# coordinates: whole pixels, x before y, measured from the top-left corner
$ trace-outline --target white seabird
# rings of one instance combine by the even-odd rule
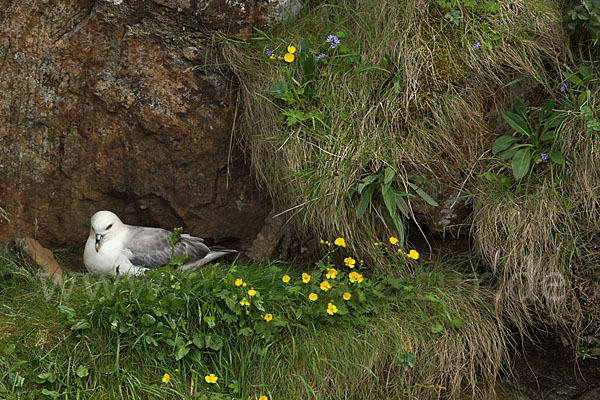
[[[149,269],[154,269],[169,264],[172,254],[172,249],[167,237],[173,234],[165,229],[127,225],[122,222],[117,215],[109,211],[98,211],[92,216],[90,233],[85,246],[84,255],[84,263],[89,272],[98,274],[127,275],[138,275]],[[185,270],[192,269],[236,251],[215,246],[201,238],[183,234],[177,240],[174,247],[174,256],[187,255],[185,263],[177,269]]]

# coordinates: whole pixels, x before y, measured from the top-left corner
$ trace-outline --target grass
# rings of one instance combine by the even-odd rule
[[[426,192],[439,199],[445,190],[462,188],[493,143],[494,114],[503,106],[506,95],[504,85],[522,75],[544,83],[566,58],[567,38],[563,31],[560,8],[553,1],[504,1],[495,13],[465,11],[460,26],[449,22],[435,2],[419,0],[374,2],[370,0],[356,2],[338,1],[315,5],[295,20],[246,42],[225,41],[223,50],[226,60],[239,80],[242,121],[239,132],[248,150],[258,178],[276,200],[279,211],[293,222],[306,241],[336,232],[347,238],[371,261],[377,259],[371,244],[378,237],[399,236],[398,225],[385,216],[386,206],[380,201],[373,201],[364,217],[357,218],[358,196],[349,194],[366,176],[382,174],[387,166],[396,172],[392,185],[395,190],[408,193],[408,208],[401,229],[407,229],[406,219],[416,219],[415,210],[423,209],[424,201],[410,185],[421,182]],[[272,84],[282,79],[280,65],[264,55],[264,49],[269,48],[279,54],[290,44],[300,44],[304,39],[318,49],[326,36],[333,33],[343,34],[342,43],[348,47],[331,55],[327,63],[319,66],[313,84],[316,95],[290,107],[270,98],[267,93]],[[327,124],[305,122],[287,126],[278,119],[289,108],[306,113],[317,113]],[[482,43],[482,50],[472,48],[476,39]]]
[[[72,398],[89,399],[116,398],[149,399],[157,398],[256,399],[263,394],[269,398],[348,399],[457,398],[462,395],[485,399],[493,398],[496,380],[506,371],[510,341],[506,331],[493,314],[491,292],[477,281],[469,280],[459,273],[450,273],[441,261],[419,267],[413,277],[402,280],[400,294],[374,300],[375,310],[359,316],[348,315],[335,320],[311,316],[297,318],[297,310],[285,306],[285,285],[278,283],[283,272],[293,275],[301,272],[283,264],[214,265],[195,275],[175,275],[192,285],[179,291],[170,274],[143,279],[137,278],[131,287],[127,280],[71,274],[62,288],[47,287],[35,270],[18,257],[4,252],[0,264],[0,365],[0,391],[4,399]],[[208,318],[210,307],[197,306],[216,301],[222,292],[201,289],[199,302],[195,304],[191,289],[205,280],[230,286],[228,273],[241,277],[259,292],[266,310],[274,310],[274,321],[284,322],[266,341],[256,322],[254,334],[243,336],[237,328],[229,340],[220,316],[212,329],[192,321]],[[174,321],[176,337],[198,332],[219,333],[225,340],[218,350],[192,350],[188,356],[177,359],[177,346],[152,344],[144,339],[154,333],[154,327],[142,323],[136,307],[153,307],[175,293],[190,294],[189,300],[177,310],[168,312]],[[124,306],[119,318],[128,328],[111,329],[111,303]],[[143,303],[147,287],[163,291],[155,301]],[[213,372],[219,379],[216,385],[206,384],[204,376]],[[107,293],[112,293],[118,302],[105,301]],[[168,384],[160,381],[166,372],[171,376]]]

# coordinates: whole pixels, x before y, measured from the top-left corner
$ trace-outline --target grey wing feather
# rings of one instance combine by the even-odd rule
[[[172,233],[164,229],[143,227],[128,226],[130,234],[128,242],[124,245],[124,252],[134,266],[144,266],[148,268],[157,268],[168,264],[171,259],[171,246],[168,241],[168,238]],[[176,257],[182,254],[187,254],[186,263],[196,261],[205,257],[211,250],[203,243],[203,239],[186,235],[182,235],[177,240],[174,247],[174,256]]]

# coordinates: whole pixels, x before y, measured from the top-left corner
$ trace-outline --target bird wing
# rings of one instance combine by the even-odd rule
[[[168,239],[172,233],[166,230],[159,228],[128,226],[129,234],[127,242],[124,243],[123,252],[134,266],[144,266],[148,268],[157,268],[168,264],[171,259],[172,253],[172,249]],[[174,247],[174,257],[184,254],[188,255],[185,262],[194,262],[203,258],[210,252],[209,247],[204,243],[203,239],[186,235],[181,235],[177,240]]]

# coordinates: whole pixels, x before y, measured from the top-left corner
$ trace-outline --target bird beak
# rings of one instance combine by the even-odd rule
[[[96,252],[98,252],[102,244],[103,236],[99,234],[97,234],[95,235],[96,239],[95,244],[95,248]]]

